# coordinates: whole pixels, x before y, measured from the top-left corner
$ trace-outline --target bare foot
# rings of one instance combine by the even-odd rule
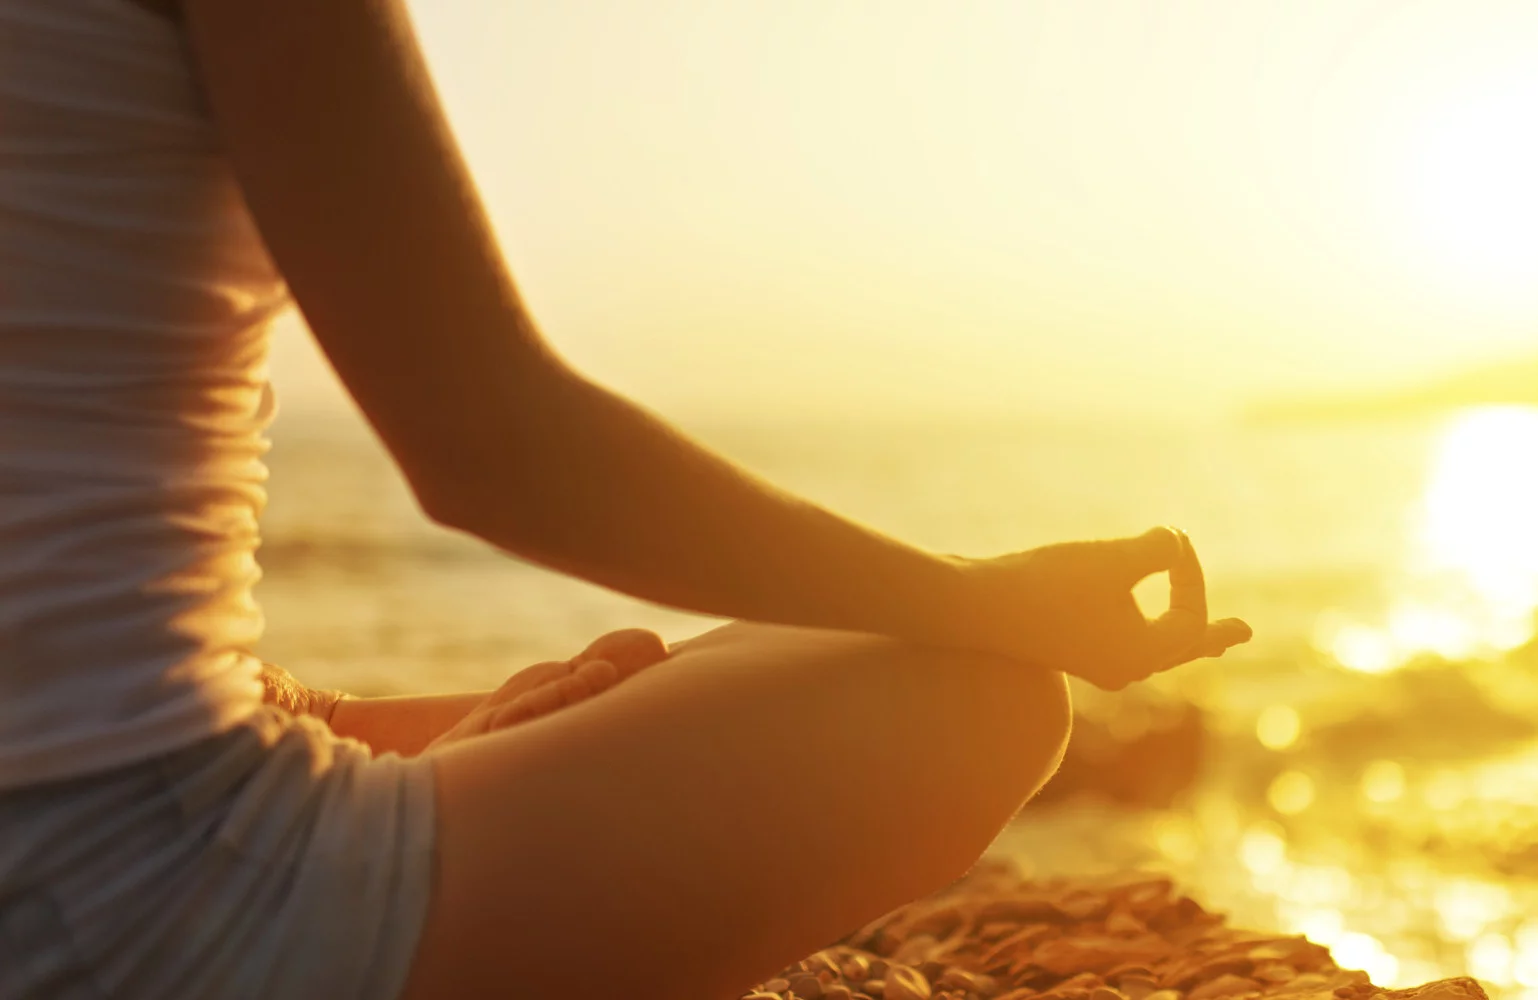
[[[642,629],[626,629],[604,634],[568,661],[555,661],[536,664],[516,673],[460,721],[431,744],[438,745],[516,725],[566,708],[603,693],[641,670],[665,659],[669,652],[665,642],[655,633]]]

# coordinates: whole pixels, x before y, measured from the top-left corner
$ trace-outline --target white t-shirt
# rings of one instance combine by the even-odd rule
[[[243,202],[201,94],[190,52],[177,25],[123,0],[0,0],[0,789],[84,775],[144,759],[226,729],[252,713],[261,701],[257,662],[250,653],[263,624],[251,591],[257,578],[258,514],[265,500],[264,431],[274,408],[266,373],[267,325],[289,300]]]

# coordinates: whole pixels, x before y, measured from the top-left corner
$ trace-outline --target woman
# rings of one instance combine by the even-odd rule
[[[878,914],[960,875],[1056,765],[1070,724],[1063,672],[1112,688],[1249,638],[1242,621],[1209,622],[1200,568],[1185,536],[1165,528],[1128,540],[1060,545],[983,561],[940,557],[889,539],[760,483],[571,369],[547,347],[520,303],[435,99],[403,9],[393,0],[0,0],[0,705],[0,996],[9,997],[724,997]],[[608,635],[568,663],[540,665],[488,697],[331,702],[262,667],[249,653],[262,623],[250,597],[270,395],[264,376],[267,322],[291,297],[432,518],[524,558],[654,602],[743,620],[668,650],[644,631]],[[1135,581],[1163,570],[1171,574],[1171,610],[1147,622],[1129,595]]]

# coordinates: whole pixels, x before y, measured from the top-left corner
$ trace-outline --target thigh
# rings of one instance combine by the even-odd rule
[[[606,695],[530,724],[435,752],[438,795],[438,879],[406,996],[414,1000],[442,996],[610,997],[718,1000],[900,903],[937,888],[964,871],[1018,807],[1054,770],[1066,738],[1069,712],[1063,678],[998,659],[918,648],[872,636],[737,624],[679,645],[669,659]]]

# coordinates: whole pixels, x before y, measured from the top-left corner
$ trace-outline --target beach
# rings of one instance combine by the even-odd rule
[[[992,853],[1034,878],[1096,878],[1137,872],[1170,877],[1205,908],[1257,933],[1305,935],[1385,989],[1472,975],[1498,1000],[1538,990],[1538,781],[1538,662],[1531,640],[1533,567],[1523,454],[1538,443],[1532,410],[1500,408],[1351,424],[1073,425],[1037,419],[861,422],[684,420],[689,431],[777,483],[913,542],[951,553],[988,554],[1070,538],[1129,534],[1163,522],[1189,530],[1207,566],[1214,615],[1243,615],[1257,630],[1253,644],[1112,696],[1076,685],[1077,729],[1064,770],[1001,836]],[[270,622],[262,654],[312,684],[371,694],[490,688],[523,665],[572,653],[600,631],[641,624],[677,640],[714,624],[556,577],[426,523],[374,442],[352,419],[286,414],[276,425],[259,597]],[[1157,611],[1156,586],[1138,592]]]

